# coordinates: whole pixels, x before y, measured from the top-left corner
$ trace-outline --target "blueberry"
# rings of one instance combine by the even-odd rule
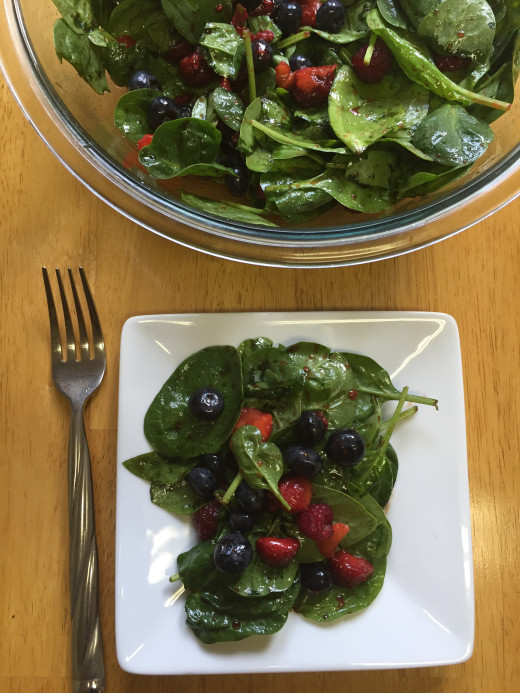
[[[261,72],[267,68],[271,64],[273,56],[273,49],[270,43],[262,39],[257,39],[252,42],[252,47],[253,63],[255,72]]]
[[[177,112],[177,118],[184,118],[191,117],[192,111],[192,107],[188,104],[176,104]]]
[[[358,432],[352,429],[341,429],[332,433],[327,441],[325,448],[327,455],[332,461],[346,467],[356,466],[361,460],[365,452],[365,444],[362,438]]]
[[[222,455],[219,453],[210,453],[206,454],[201,454],[199,457],[198,466],[210,470],[214,475],[218,476],[222,475],[224,471],[224,461]]]
[[[174,101],[170,98],[161,96],[153,99],[150,103],[147,110],[147,121],[152,131],[155,131],[159,126],[165,122],[173,120],[177,118],[177,107]]]
[[[212,420],[218,417],[222,412],[224,408],[224,399],[222,394],[217,390],[211,387],[203,387],[193,393],[189,400],[188,405],[190,410],[193,415],[200,420]]]
[[[290,68],[293,72],[301,68],[309,67],[313,67],[313,62],[308,57],[301,54],[294,53],[289,60],[289,64]]]
[[[310,592],[319,593],[329,591],[333,585],[332,575],[326,564],[318,562],[319,563],[304,563],[300,565],[301,577],[302,585]]]
[[[129,82],[129,90],[144,89],[142,88],[156,89],[160,91],[162,90],[162,86],[160,82],[155,75],[143,70],[140,70],[133,74]]]
[[[240,4],[249,12],[250,12],[256,9],[262,4],[262,0],[240,0]]]
[[[216,477],[214,473],[208,469],[198,466],[194,466],[186,476],[186,480],[193,490],[198,494],[204,498],[211,498],[218,486]]]
[[[260,489],[253,489],[243,480],[239,485],[235,493],[235,497],[240,508],[246,513],[250,513],[254,514],[259,512],[263,509],[265,500],[265,493]]]
[[[291,470],[297,474],[301,474],[307,478],[311,479],[317,475],[322,469],[323,465],[322,460],[318,453],[314,450],[300,445],[295,445],[287,448],[284,458],[287,465]]]
[[[326,0],[318,9],[316,15],[316,27],[317,29],[331,33],[338,33],[344,25],[346,9],[340,0]]]
[[[252,560],[253,552],[251,544],[245,536],[239,532],[235,532],[224,535],[218,542],[215,547],[213,556],[215,567],[221,572],[231,574],[237,574],[243,572]]]
[[[327,429],[327,422],[323,415],[315,411],[304,411],[300,416],[295,423],[295,431],[298,438],[301,443],[308,446],[313,446],[320,442],[325,436]]]
[[[246,193],[249,185],[249,177],[248,170],[244,163],[236,164],[229,166],[236,174],[236,177],[232,176],[226,176],[226,187],[231,194],[238,197]]]
[[[243,532],[248,532],[252,530],[254,526],[254,515],[234,510],[229,513],[229,522],[231,527],[234,531]]]
[[[275,22],[284,35],[286,36],[296,31],[301,23],[303,13],[302,6],[296,2],[289,1],[280,3],[275,9],[272,16]]]

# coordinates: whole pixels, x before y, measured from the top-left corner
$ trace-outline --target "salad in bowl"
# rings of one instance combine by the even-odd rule
[[[222,0],[53,0],[62,15],[53,26],[57,57],[70,63],[99,95],[109,91],[111,83],[125,88],[114,109],[114,125],[137,147],[139,165],[159,182],[176,180],[185,203],[201,211],[241,222],[272,226],[303,223],[339,205],[351,211],[372,214],[383,213],[403,200],[434,192],[462,177],[484,153],[493,139],[492,123],[511,107],[518,70],[520,10],[517,0],[362,0],[261,0]],[[204,195],[181,191],[184,177],[205,179]]]

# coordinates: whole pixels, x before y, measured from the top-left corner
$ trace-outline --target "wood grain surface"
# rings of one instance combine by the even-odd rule
[[[313,270],[266,269],[208,257],[166,241],[124,219],[77,182],[55,158],[26,121],[3,81],[0,87],[0,116],[2,124],[0,247],[0,415],[0,547],[1,563],[0,690],[4,693],[56,693],[70,690],[68,571],[67,451],[68,405],[53,387],[50,370],[48,320],[40,266],[85,266],[99,310],[107,344],[108,366],[106,379],[86,411],[93,470],[100,565],[102,622],[106,652],[107,690],[111,693],[179,693],[265,691],[284,693],[291,688],[299,693],[398,693],[506,693],[520,690],[520,651],[519,512],[520,484],[519,413],[519,326],[520,199],[464,233],[405,257],[352,268]],[[468,662],[456,666],[406,670],[341,673],[240,675],[234,676],[142,677],[126,674],[117,665],[114,638],[114,555],[117,399],[119,342],[122,325],[129,316],[155,312],[312,310],[316,309],[384,309],[444,311],[453,315],[459,325],[464,367],[476,598],[476,630],[474,654]]]

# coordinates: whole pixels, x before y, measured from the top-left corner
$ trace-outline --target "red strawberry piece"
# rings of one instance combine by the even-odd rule
[[[333,534],[329,538],[316,542],[317,547],[322,555],[327,558],[332,558],[340,543],[350,530],[347,524],[337,522],[332,524]]]
[[[249,16],[255,17],[256,16],[268,15],[272,12],[274,4],[274,0],[263,0],[259,6],[253,10],[249,11]]]
[[[135,39],[129,35],[122,35],[117,38],[117,41],[121,44],[127,49],[131,48],[132,47],[137,43]]]
[[[195,47],[194,45],[185,40],[182,40],[172,46],[166,53],[164,57],[170,62],[174,64],[179,64],[181,60],[189,55],[194,51]]]
[[[289,64],[284,61],[277,64],[275,71],[276,85],[289,91],[292,87],[294,82],[294,73],[290,70]]]
[[[298,69],[294,73],[294,85],[291,93],[294,99],[303,107],[316,107],[326,102],[333,82],[336,64],[316,67],[307,67]]]
[[[356,73],[361,80],[366,83],[377,83],[381,81],[391,68],[393,60],[391,51],[385,43],[379,38],[377,38],[371,59],[368,65],[364,64],[365,55],[368,48],[368,44],[363,45],[352,57],[352,64]]]
[[[316,541],[322,541],[332,536],[334,531],[332,526],[333,512],[331,508],[327,504],[321,503],[316,504],[311,504],[302,512],[297,517],[297,525],[302,534]]]
[[[315,27],[316,21],[316,15],[317,11],[322,4],[322,0],[309,0],[303,4],[303,11],[301,25],[306,26]]]
[[[295,514],[300,513],[306,509],[309,505],[312,497],[312,484],[310,480],[302,476],[290,476],[280,481],[278,485],[279,490],[282,496],[291,507],[290,513]]]
[[[434,62],[437,68],[443,73],[448,72],[463,70],[468,66],[471,61],[471,58],[462,58],[457,56],[447,55],[435,55]]]
[[[208,84],[216,78],[216,75],[207,63],[203,55],[201,48],[197,47],[193,52],[180,60],[179,65],[179,75],[184,83],[191,86],[203,86]]]
[[[283,567],[289,564],[296,555],[300,547],[300,543],[297,539],[290,537],[282,538],[269,536],[267,537],[259,537],[256,541],[256,551],[260,558],[267,564],[274,567]]]
[[[145,134],[137,143],[137,147],[140,151],[143,147],[150,145],[154,136],[151,134]]]
[[[340,586],[348,588],[353,588],[365,581],[373,574],[374,569],[371,563],[363,557],[353,555],[343,550],[338,550],[333,557],[328,560],[328,564],[331,571],[334,583]]]
[[[215,500],[201,507],[195,512],[194,517],[195,528],[201,541],[204,541],[212,538],[216,535],[218,519],[219,502]]]
[[[262,434],[262,441],[267,441],[272,431],[273,421],[272,415],[252,407],[244,407],[234,428],[233,432],[242,426],[249,425],[257,427]]]

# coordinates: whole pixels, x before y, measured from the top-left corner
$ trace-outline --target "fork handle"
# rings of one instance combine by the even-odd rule
[[[83,406],[72,403],[68,458],[69,494],[70,565],[69,570],[72,628],[72,659],[73,689],[74,693],[82,693],[105,690],[105,682],[102,641],[99,616],[98,558],[96,545],[92,480],[89,450],[84,427]]]

